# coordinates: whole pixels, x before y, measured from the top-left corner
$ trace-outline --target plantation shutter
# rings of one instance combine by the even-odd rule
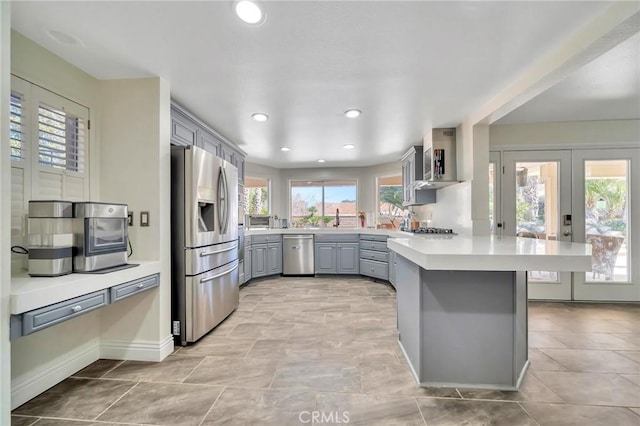
[[[85,151],[86,131],[85,120],[66,112],[43,103],[40,103],[38,111],[38,161],[40,166],[83,173],[85,166]]]
[[[24,124],[25,113],[24,103],[22,94],[15,92],[11,92],[10,101],[10,157],[12,161],[23,161],[25,158],[25,151],[27,147]]]

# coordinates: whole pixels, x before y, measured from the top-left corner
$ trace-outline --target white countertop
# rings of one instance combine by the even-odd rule
[[[420,236],[388,238],[387,247],[425,269],[440,270],[469,270],[522,271],[541,270],[578,272],[591,270],[591,245],[587,244],[551,241],[530,238],[485,236],[481,237],[449,236]]]
[[[139,266],[103,274],[86,274],[74,273],[58,277],[31,277],[26,274],[19,276],[11,277],[11,297],[10,304],[11,314],[18,314],[86,294],[157,273],[161,272],[161,265],[159,261],[136,261],[130,262],[139,264]]]
[[[372,234],[394,236],[412,237],[414,235],[396,230],[354,227],[355,228],[343,227],[334,228],[332,227],[321,227],[319,228],[253,228],[245,230],[245,236],[258,235],[281,234],[355,234]]]

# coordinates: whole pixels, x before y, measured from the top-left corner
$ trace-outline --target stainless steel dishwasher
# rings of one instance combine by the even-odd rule
[[[303,235],[283,235],[283,275],[313,275],[315,272],[314,257],[314,236],[311,234]]]

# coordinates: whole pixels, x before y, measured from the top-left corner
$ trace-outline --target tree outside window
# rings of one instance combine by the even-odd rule
[[[269,214],[269,180],[265,179],[246,177],[244,183],[244,194],[245,204],[244,208],[245,214],[257,215],[264,214]]]
[[[407,210],[403,205],[403,200],[402,175],[393,175],[395,176],[380,177],[377,179],[378,193],[378,223],[379,227],[398,228]]]

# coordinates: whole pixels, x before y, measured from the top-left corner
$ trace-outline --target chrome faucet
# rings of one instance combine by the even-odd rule
[[[333,226],[336,227],[338,227],[340,223],[339,209],[336,209],[335,221]]]

